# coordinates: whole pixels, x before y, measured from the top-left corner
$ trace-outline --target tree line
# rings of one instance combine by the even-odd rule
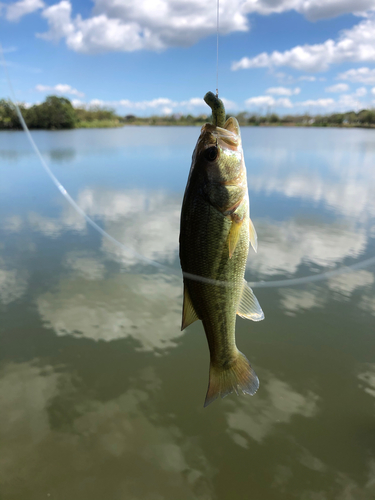
[[[358,112],[352,111],[341,113],[335,113],[323,115],[311,115],[307,114],[299,115],[288,115],[280,116],[275,113],[270,113],[266,115],[251,114],[246,112],[238,113],[237,118],[240,125],[251,125],[255,126],[264,125],[284,125],[326,127],[332,126],[337,127],[351,126],[358,127],[371,127],[375,126],[375,110],[362,109]]]
[[[29,129],[42,129],[53,130],[70,129],[79,127],[102,126],[120,126],[120,117],[116,115],[115,110],[97,107],[88,109],[82,108],[74,108],[70,100],[62,97],[54,96],[48,96],[43,103],[27,107],[23,104],[19,104],[22,115]],[[22,129],[21,123],[15,107],[10,100],[0,99],[0,130],[13,130]]]
[[[74,108],[70,100],[63,97],[53,96],[48,96],[44,102],[30,107],[20,104],[20,109],[27,125],[31,129],[41,129],[54,130],[93,127],[113,127],[127,125],[201,126],[208,121],[211,121],[211,117],[203,114],[198,116],[177,114],[165,116],[138,117],[134,115],[120,116],[112,109],[99,107],[83,108]],[[375,127],[375,110],[369,109],[364,109],[358,112],[337,113],[313,116],[308,114],[298,115],[288,115],[280,116],[275,113],[270,113],[263,115],[244,112],[235,115],[241,126],[288,126],[343,127],[347,126],[362,127]],[[14,106],[10,100],[0,99],[0,130],[15,130],[23,128]]]

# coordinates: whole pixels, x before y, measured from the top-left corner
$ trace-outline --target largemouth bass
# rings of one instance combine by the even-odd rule
[[[204,98],[212,109],[213,123],[204,125],[195,148],[182,206],[180,230],[180,259],[184,277],[184,298],[182,320],[182,330],[198,319],[202,321],[209,347],[210,359],[209,385],[204,406],[208,405],[219,396],[224,397],[233,392],[253,395],[259,387],[259,380],[246,357],[236,348],[235,329],[236,315],[256,321],[264,319],[263,312],[254,294],[243,278],[250,244],[257,250],[257,236],[250,218],[246,170],[242,149],[239,123],[232,117],[225,121],[224,104],[210,91]]]

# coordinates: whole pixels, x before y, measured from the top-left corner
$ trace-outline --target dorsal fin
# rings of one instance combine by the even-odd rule
[[[184,283],[184,294],[183,305],[182,322],[181,331],[197,320],[199,319],[191,302],[191,301],[187,288],[186,283]]]
[[[252,290],[244,279],[242,293],[237,313],[241,318],[249,319],[255,321],[260,321],[264,319],[264,314],[259,303]]]

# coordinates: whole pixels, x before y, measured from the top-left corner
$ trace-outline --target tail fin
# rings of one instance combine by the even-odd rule
[[[238,395],[240,390],[245,394],[254,395],[259,387],[259,380],[255,372],[252,368],[246,356],[239,351],[237,351],[237,356],[229,368],[221,368],[215,367],[211,362],[210,367],[210,372],[209,385],[204,406],[206,407],[220,396],[223,398],[234,391]]]

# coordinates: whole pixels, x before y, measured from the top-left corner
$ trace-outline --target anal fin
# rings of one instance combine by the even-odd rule
[[[249,237],[250,243],[255,252],[257,253],[258,243],[257,234],[255,228],[251,219],[249,219]]]
[[[194,322],[199,319],[191,302],[191,301],[187,288],[186,283],[184,283],[184,294],[183,305],[182,322],[181,331],[183,330]]]
[[[244,280],[241,298],[237,312],[238,315],[243,318],[248,319],[255,321],[260,321],[264,319],[264,314],[258,301],[252,290],[249,286],[245,280]]]

